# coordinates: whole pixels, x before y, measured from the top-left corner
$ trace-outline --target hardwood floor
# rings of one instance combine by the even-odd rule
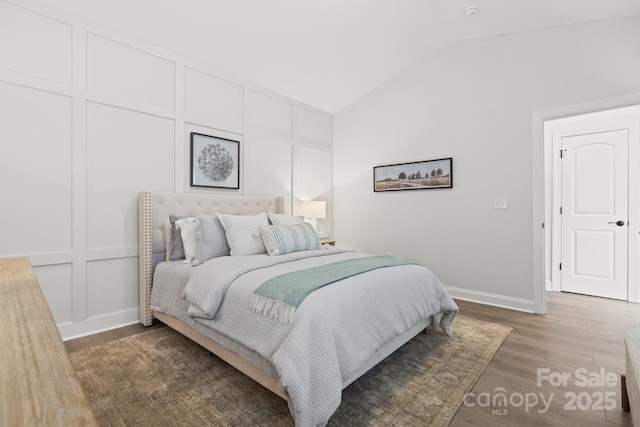
[[[565,293],[550,293],[547,298],[548,314],[537,315],[457,300],[461,315],[513,327],[512,331],[474,387],[472,391],[451,422],[449,426],[578,426],[582,427],[601,426],[632,426],[630,414],[621,409],[620,374],[625,372],[623,335],[625,331],[640,326],[640,305],[625,302]],[[65,342],[67,351],[71,352],[149,330],[139,324]],[[492,406],[492,400],[502,392],[508,399],[506,406]],[[553,383],[563,375],[567,376],[566,385]],[[615,405],[604,398],[614,397]],[[580,386],[585,379],[588,384]],[[160,324],[151,327],[164,327]]]
[[[450,426],[591,426],[632,426],[630,414],[621,409],[620,374],[625,372],[623,332],[640,326],[640,305],[632,303],[565,293],[550,293],[547,299],[548,311],[546,315],[527,314],[458,300],[461,315],[510,326],[513,330],[472,390],[476,397],[467,400],[471,405],[463,404]],[[507,409],[505,415],[499,415],[499,407],[487,407],[479,395],[495,397],[500,386],[513,402],[501,408]],[[539,403],[526,409],[520,398],[528,396],[531,402],[535,402],[534,393]],[[602,399],[606,396],[615,397],[615,408],[602,410],[613,405]],[[565,382],[552,383],[563,374],[570,375]],[[541,372],[540,385],[538,385],[538,368]],[[584,377],[588,378],[586,385],[582,385]]]

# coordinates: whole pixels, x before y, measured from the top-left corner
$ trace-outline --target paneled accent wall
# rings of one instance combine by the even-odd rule
[[[32,0],[0,2],[0,141],[3,149],[0,158],[0,193],[3,197],[0,227],[0,257],[29,256],[64,339],[137,322],[137,193],[143,190],[284,196],[289,213],[294,199],[326,199],[331,213],[332,115],[273,92],[216,72],[189,59],[82,21]],[[240,141],[240,190],[190,188],[190,135],[191,131]],[[330,217],[320,222],[323,234],[330,236],[332,227]]]

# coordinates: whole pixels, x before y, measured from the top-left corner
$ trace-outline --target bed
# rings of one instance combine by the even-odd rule
[[[430,331],[437,327],[449,335],[458,308],[444,287],[429,270],[410,260],[374,256],[336,247],[318,245],[317,235],[307,236],[304,222],[284,213],[284,199],[276,197],[212,195],[183,193],[141,192],[139,196],[139,234],[140,322],[149,327],[155,318],[188,337],[287,401],[296,426],[324,425],[339,405],[342,390],[421,331]],[[175,254],[176,238],[193,223],[199,234],[200,254],[207,253],[207,257],[191,257],[190,264]],[[300,281],[305,276],[310,287],[293,303],[277,295],[278,291]],[[182,250],[189,256],[190,237],[185,239]],[[247,222],[252,227],[251,238],[246,234]]]

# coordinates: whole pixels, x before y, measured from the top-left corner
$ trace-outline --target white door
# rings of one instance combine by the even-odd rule
[[[561,282],[563,291],[627,300],[628,218],[628,129],[606,131],[562,137],[562,208],[561,223],[562,231]]]

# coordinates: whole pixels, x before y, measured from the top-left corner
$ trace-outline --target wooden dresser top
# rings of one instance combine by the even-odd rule
[[[0,346],[2,358],[0,362],[0,426],[98,426],[95,415],[74,371],[58,330],[30,263],[27,258],[0,259]]]

